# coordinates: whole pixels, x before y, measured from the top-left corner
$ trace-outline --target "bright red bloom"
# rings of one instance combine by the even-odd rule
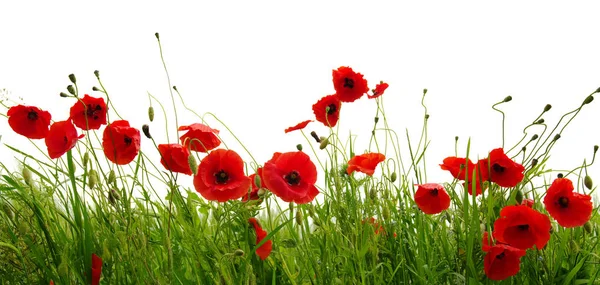
[[[493,236],[500,242],[505,243],[520,249],[529,249],[535,245],[538,249],[542,249],[546,244],[550,238],[550,232],[551,226],[550,219],[545,215],[525,205],[519,205],[515,206],[505,206],[500,212],[500,217],[495,222]]]
[[[100,283],[100,279],[102,270],[102,259],[95,254],[92,254],[91,278],[91,284],[93,285],[97,285]]]
[[[427,183],[419,185],[414,197],[415,202],[422,211],[427,214],[437,214],[449,208],[450,204],[450,197],[442,185],[434,183]]]
[[[78,140],[84,136],[82,135],[78,136],[75,126],[68,119],[67,121],[56,122],[52,124],[46,137],[45,138],[45,144],[46,144],[49,156],[53,159],[58,158],[74,147]]]
[[[129,122],[125,120],[117,120],[108,125],[104,130],[102,145],[105,156],[112,162],[119,165],[124,165],[130,163],[136,157],[139,152],[141,142],[139,130],[130,126]]]
[[[384,94],[385,90],[389,87],[389,84],[382,81],[381,80],[380,84],[377,84],[375,89],[372,90],[373,94],[374,95],[368,95],[367,93],[367,97],[370,99],[373,99],[379,97]]]
[[[13,131],[30,139],[40,139],[45,138],[48,133],[51,119],[51,114],[48,112],[33,106],[16,105],[10,108],[7,113],[8,118],[8,122]]]
[[[520,249],[504,244],[499,243],[488,248],[486,256],[484,258],[484,271],[487,277],[492,280],[503,280],[518,273],[520,269],[520,258],[526,254],[525,250]]]
[[[466,174],[467,172],[472,173],[476,166],[469,158],[448,157],[443,160],[443,164],[440,164],[441,169],[449,171],[455,178],[461,180],[465,180]]]
[[[280,153],[276,152],[271,159],[264,165],[263,172],[263,184],[274,194],[286,202],[294,202],[298,204],[303,204],[311,202],[319,193],[318,189],[314,185],[317,179],[317,172],[316,167],[308,155],[300,151],[294,152]]]
[[[107,107],[105,102],[103,98],[98,98],[92,97],[86,94],[83,98],[75,103],[70,109],[70,119],[73,121],[74,125],[84,130],[96,130],[107,123]]]
[[[370,176],[373,175],[376,167],[379,163],[385,160],[385,156],[380,153],[365,153],[367,154],[358,155],[351,158],[348,162],[347,173],[351,174],[355,171],[362,172]]]
[[[582,226],[590,219],[593,211],[593,207],[590,195],[581,194],[573,191],[574,189],[573,183],[568,178],[556,178],[548,189],[543,202],[549,214],[562,226],[568,228]]]
[[[251,186],[251,179],[244,174],[244,166],[242,158],[233,150],[218,149],[210,152],[207,156],[203,158],[198,168],[198,172],[193,181],[195,189],[207,200],[222,202],[238,199],[247,194]]]
[[[369,91],[367,83],[362,74],[354,72],[351,67],[346,67],[342,66],[332,72],[334,88],[336,92],[337,97],[343,102],[352,102],[360,98],[364,94]]]
[[[257,238],[256,239],[256,244],[258,245],[268,234],[267,232],[262,229],[258,222],[256,218],[252,217],[247,221],[253,226],[253,227],[256,233]],[[272,250],[272,241],[268,240],[256,250],[256,254],[262,259],[260,260],[265,260],[270,254]]]
[[[180,137],[181,141],[181,144],[189,148],[190,150],[198,152],[203,152],[205,153],[219,146],[222,143],[216,135],[220,132],[217,130],[209,127],[203,124],[197,123],[187,126],[180,126],[178,130],[183,131],[187,130],[188,132]],[[192,144],[190,149],[190,144]]]
[[[364,223],[367,222],[371,225],[372,225],[374,229],[374,233],[377,235],[380,233],[384,233],[385,235],[385,230],[383,226],[379,225],[379,224],[374,217],[370,217],[362,220],[362,224],[366,224]]]
[[[256,173],[249,176],[249,177],[251,181],[251,185],[252,189],[249,195],[248,194],[244,194],[243,198],[242,196],[242,201],[245,202],[251,200],[257,200],[261,197],[258,196],[258,190],[262,188],[265,189],[263,184],[262,186],[262,184],[264,180],[262,175],[263,169],[262,167],[257,169]],[[260,185],[256,185],[256,176],[258,175],[260,181],[261,187],[258,186]]]
[[[182,173],[188,175],[193,175],[188,161],[190,154],[188,149],[179,144],[159,144],[158,149],[161,156],[161,164],[168,170],[175,172]]]
[[[296,130],[300,130],[305,128],[310,122],[313,122],[313,120],[306,120],[294,126],[290,127],[286,129],[285,128],[285,133],[288,133]]]
[[[316,103],[312,107],[314,113],[317,121],[318,121],[329,127],[334,127],[337,123],[339,119],[342,103],[336,95],[329,95],[322,98]]]
[[[483,159],[478,162],[481,164],[482,169],[485,169],[489,171],[489,180],[502,187],[514,187],[523,180],[524,176],[523,172],[525,168],[520,164],[516,163],[507,156],[502,148],[497,148],[490,152],[488,159]]]

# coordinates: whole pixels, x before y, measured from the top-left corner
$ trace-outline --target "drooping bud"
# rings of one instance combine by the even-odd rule
[[[538,134],[534,134],[531,139],[531,141],[533,141],[539,138]]]
[[[198,165],[194,155],[192,154],[191,153],[188,157],[188,163],[191,170],[194,176],[198,175],[197,174],[198,169]]]
[[[548,104],[546,105],[545,106],[543,111],[545,112],[548,112],[552,107],[552,105]]]
[[[32,174],[30,170],[25,166],[23,166],[22,172],[22,176],[24,180],[27,185],[32,185],[33,180],[32,179]]]
[[[392,183],[396,181],[397,179],[397,174],[396,172],[392,172],[391,177],[390,175],[390,180]]]
[[[90,189],[92,189],[97,185],[98,181],[98,174],[96,170],[92,169],[88,172],[88,185]]]
[[[310,135],[314,138],[317,143],[320,143],[321,141],[319,137],[317,135],[315,131],[311,131]]]
[[[101,91],[101,89],[95,86],[93,86],[92,89],[94,91]]]
[[[293,239],[284,239],[282,240],[281,241],[281,246],[285,247],[286,248],[293,248],[297,246],[297,242]]]
[[[71,94],[75,95],[75,90],[73,86],[74,85],[68,85],[67,87],[67,91]]]
[[[177,87],[175,85],[171,87],[174,89],[172,90],[178,91]]]
[[[261,188],[257,191],[257,195],[262,198],[266,193],[266,192],[265,188]]]
[[[546,121],[542,118],[537,121],[533,123],[535,124],[542,124]]]
[[[76,84],[76,78],[74,74],[69,74],[68,76],[70,81],[74,84]]]
[[[373,200],[377,199],[377,192],[375,188],[371,188],[369,192],[369,197]]]
[[[14,218],[14,214],[12,210],[10,205],[7,203],[3,202],[1,203],[2,209],[9,219],[12,220]]]
[[[585,105],[591,103],[594,99],[595,98],[591,95],[587,96],[589,97],[586,97],[583,103],[583,105]]]
[[[152,137],[149,130],[149,126],[148,124],[144,124],[142,127],[142,130],[144,134],[148,139],[152,139]]]
[[[320,144],[319,148],[322,150],[326,148],[329,143],[328,139],[325,137],[321,137],[320,140]]]
[[[517,205],[518,205],[522,204],[524,196],[523,198],[523,192],[520,190],[519,190],[516,192],[515,199],[517,203]]]
[[[63,259],[59,265],[57,269],[57,270],[61,277],[62,276],[67,276],[69,275],[68,264],[65,257]]]
[[[584,183],[585,187],[589,190],[591,190],[593,186],[593,182],[591,177],[588,175],[586,175],[584,179]]]
[[[389,221],[391,216],[391,215],[390,211],[388,207],[383,207],[382,211],[382,215],[385,220]]]
[[[155,113],[154,110],[153,106],[150,106],[148,109],[148,117],[151,123],[152,121],[153,123]]]
[[[116,180],[116,176],[114,170],[111,170],[109,173],[109,175],[107,180],[107,184],[111,184],[115,182]]]
[[[312,218],[316,217],[315,216],[314,206],[311,204],[309,204],[308,208],[309,216]]]
[[[58,95],[60,95],[60,97],[66,98],[71,96],[63,92],[62,92]]]
[[[302,209],[297,209],[295,217],[296,222],[298,225],[302,225],[303,219],[303,214],[301,210]]]
[[[87,165],[89,161],[89,153],[86,151],[84,154],[82,161],[83,167],[84,169],[87,168]]]
[[[298,151],[302,151],[303,149],[302,144],[297,144],[296,147]]]
[[[254,183],[259,189],[262,188],[262,182],[260,176],[261,175],[255,175],[254,179]]]
[[[504,98],[503,102],[506,102],[504,103],[509,102],[512,100],[512,96],[508,96]]]
[[[237,249],[234,251],[234,255],[237,256],[241,257],[242,256],[245,254],[243,250],[241,249]]]
[[[118,193],[115,189],[111,189],[108,194],[108,198],[109,202],[113,205],[115,205],[116,201],[118,201],[120,199],[120,195]]]
[[[580,248],[576,241],[574,239],[570,239],[569,244],[570,242],[570,248],[573,253],[578,253],[580,250]]]
[[[583,226],[585,231],[589,234],[591,234],[593,229],[593,226],[591,222],[589,221],[587,221]]]
[[[110,246],[109,245],[108,239],[104,239],[102,249],[102,258],[105,260],[110,260],[111,258]]]

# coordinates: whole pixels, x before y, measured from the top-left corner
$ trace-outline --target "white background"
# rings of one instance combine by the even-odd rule
[[[158,97],[172,115],[167,79],[162,66],[154,33],[160,32],[172,84],[178,87],[188,104],[199,113],[212,112],[225,122],[244,143],[260,164],[268,160],[274,151],[293,151],[297,143],[306,143],[299,132],[284,134],[283,129],[313,117],[311,107],[321,96],[334,94],[330,72],[340,66],[349,66],[365,75],[371,89],[380,79],[391,84],[383,97],[391,126],[402,135],[407,128],[415,141],[420,133],[423,111],[419,103],[423,88],[429,89],[426,100],[430,115],[430,150],[427,157],[429,182],[449,182],[451,177],[436,166],[443,158],[454,154],[454,137],[459,136],[463,156],[468,137],[472,139],[472,156],[484,157],[489,150],[501,146],[501,115],[491,110],[491,105],[511,94],[513,101],[502,106],[507,115],[507,147],[519,139],[523,128],[535,118],[548,102],[553,108],[544,118],[552,128],[561,114],[576,108],[588,94],[600,87],[600,5],[593,1],[562,2],[554,1],[505,1],[498,3],[479,1],[400,2],[364,1],[202,1],[197,4],[111,1],[44,2],[4,1],[0,4],[0,87],[11,91],[10,97],[20,103],[36,105],[51,112],[54,120],[65,120],[73,100],[58,97],[69,83],[67,74],[76,73],[81,93],[92,93],[92,86],[98,85],[92,71],[100,70],[102,80],[119,112],[138,127],[147,122],[148,92]],[[600,102],[598,98],[580,113],[557,144],[549,164],[552,169],[572,169],[591,157],[593,145],[600,144]],[[350,128],[358,137],[357,154],[366,149],[375,110],[375,101],[365,98],[342,107],[340,135],[346,138]],[[0,123],[2,142],[27,148],[27,140],[12,134],[4,118]],[[153,134],[163,142],[164,124],[157,106],[157,119],[151,126]],[[190,124],[198,120],[181,112],[179,124]],[[3,161],[9,163],[13,155],[3,146],[0,151]],[[600,167],[595,165],[588,171],[600,184]],[[307,128],[325,134],[326,128],[315,122]],[[248,160],[248,155],[229,138],[230,146]],[[225,128],[210,120],[212,127],[219,129],[227,136]],[[175,123],[170,120],[171,141],[175,135]],[[143,140],[144,150],[152,152],[149,141]]]

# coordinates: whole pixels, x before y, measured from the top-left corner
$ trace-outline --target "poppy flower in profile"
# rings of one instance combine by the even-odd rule
[[[263,184],[274,194],[286,202],[294,202],[298,204],[303,204],[311,202],[319,193],[318,189],[314,185],[317,179],[317,172],[316,167],[307,154],[301,151],[282,153],[276,152],[270,160],[264,165],[263,172]]]
[[[161,164],[168,170],[175,172],[182,173],[188,175],[193,175],[188,161],[190,154],[188,149],[179,144],[159,144],[158,149],[161,156]]]
[[[58,158],[74,147],[78,140],[84,136],[82,135],[78,136],[77,131],[75,127],[70,120],[53,123],[50,127],[49,131],[45,139],[45,144],[46,144],[49,156],[53,159]]]
[[[231,200],[239,199],[248,193],[251,186],[251,179],[244,174],[244,164],[242,158],[233,150],[217,149],[210,152],[207,156],[203,158],[198,168],[197,175],[194,176],[193,183],[195,188],[205,199],[213,201],[224,202]]]
[[[373,175],[376,167],[379,163],[385,160],[385,155],[378,153],[365,153],[367,154],[358,155],[351,158],[348,162],[347,174],[351,174],[355,171],[361,172],[371,176]]]
[[[484,271],[487,277],[492,280],[502,280],[515,275],[520,271],[520,259],[526,254],[526,250],[519,249],[505,244],[499,243],[491,247],[489,244],[482,249],[487,253],[484,258]],[[487,242],[487,237],[483,239]]]
[[[367,97],[370,99],[374,99],[379,97],[384,94],[385,90],[389,87],[389,84],[382,81],[381,80],[380,84],[377,84],[375,89],[372,90],[373,94],[374,95],[368,95],[367,93]]]
[[[440,166],[442,170],[446,170],[450,172],[454,178],[461,180],[465,180],[466,175],[467,171],[471,173],[475,168],[476,165],[468,158],[448,157],[443,160],[443,162]]]
[[[95,254],[92,254],[91,278],[91,284],[94,285],[98,285],[100,282],[101,275],[102,269],[102,262],[103,262],[101,258]]]
[[[415,202],[419,208],[426,214],[437,214],[449,208],[450,204],[450,197],[442,185],[434,183],[427,183],[419,185],[414,197]]]
[[[105,102],[103,98],[98,98],[92,97],[86,94],[83,98],[75,103],[70,109],[70,118],[76,126],[83,130],[96,130],[107,123],[107,107]]]
[[[181,131],[189,131],[180,137],[181,143],[183,145],[187,148],[193,151],[205,153],[219,146],[222,143],[216,135],[219,134],[219,131],[211,128],[203,124],[196,123],[186,126],[180,126],[178,130]]]
[[[48,133],[51,119],[51,114],[48,112],[32,106],[17,105],[10,108],[7,113],[8,118],[8,122],[13,131],[30,139],[44,139]]]
[[[519,205],[515,206],[505,206],[500,212],[500,217],[495,221],[493,234],[497,241],[504,243],[523,250],[531,248],[535,245],[538,249],[542,249],[546,244],[550,238],[550,232],[551,226],[550,219],[545,215],[525,205]]]
[[[306,120],[294,126],[290,127],[286,129],[285,128],[285,133],[288,133],[296,130],[300,130],[305,128],[310,122],[313,122],[313,120]]]
[[[252,217],[247,221],[253,226],[256,234],[256,244],[258,245],[268,234],[267,232],[263,230],[261,226],[259,224],[256,218]],[[256,253],[260,258],[261,260],[265,260],[270,254],[272,250],[272,242],[273,241],[269,240],[262,245],[258,248],[256,249]]]
[[[366,79],[364,79],[362,74],[354,72],[352,68],[343,66],[332,72],[334,88],[336,92],[337,97],[343,102],[352,102],[360,98],[364,94],[368,92],[369,90]]]
[[[262,177],[263,168],[262,167],[257,169],[256,173],[253,174],[249,176],[249,177],[251,181],[251,186],[252,188],[250,193],[243,196],[242,199],[243,202],[246,202],[250,200],[257,200],[261,197],[258,196],[258,190],[262,188],[265,189],[263,185],[262,184],[264,180]],[[258,179],[259,185],[256,184],[257,176],[259,177]]]
[[[516,163],[507,156],[502,148],[498,148],[491,151],[488,158],[480,160],[481,168],[489,171],[489,180],[502,187],[514,187],[523,180],[524,176],[523,172],[525,168],[520,164]]]
[[[102,145],[105,156],[112,162],[119,165],[124,165],[130,163],[137,155],[139,153],[141,141],[139,130],[130,126],[129,122],[125,120],[118,120],[112,122],[104,129]]]
[[[338,97],[334,94],[335,95],[329,95],[322,98],[316,103],[312,107],[314,113],[317,121],[318,121],[329,127],[334,127],[337,123],[339,119],[341,107],[341,102]]]
[[[574,188],[573,183],[568,178],[556,178],[547,191],[543,202],[549,214],[562,226],[568,228],[582,226],[590,219],[593,211],[593,206],[591,200],[591,196],[574,192],[573,193]]]

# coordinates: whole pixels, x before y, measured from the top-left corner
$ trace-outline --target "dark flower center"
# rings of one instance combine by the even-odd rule
[[[350,88],[351,90],[354,86],[354,80],[349,78],[344,78],[344,83],[343,87]]]
[[[28,119],[31,120],[36,120],[38,119],[38,115],[36,111],[32,111],[28,112]]]
[[[494,172],[503,173],[505,171],[505,167],[502,166],[496,163],[494,163],[492,167],[492,168]]]
[[[327,114],[330,115],[336,112],[337,110],[337,106],[335,104],[331,104],[327,106],[328,108]]]
[[[529,229],[529,225],[527,224],[523,224],[525,225],[518,225],[517,228],[522,231],[527,231]]]
[[[131,145],[132,141],[132,138],[131,138],[127,136],[125,136],[124,139],[124,141],[127,146]]]
[[[435,188],[429,191],[429,192],[431,196],[437,196],[438,194],[438,190],[439,189]]]
[[[300,178],[301,180],[299,173],[296,171],[292,171],[284,177],[288,184],[291,185],[298,185],[300,182]]]
[[[567,208],[569,204],[569,199],[566,197],[560,197],[558,200],[558,204],[559,204],[561,208]]]
[[[95,120],[97,120],[99,118],[98,114],[102,111],[102,107],[99,105],[95,105],[95,108],[93,104],[88,104],[86,113],[87,117],[91,117]]]
[[[217,184],[225,184],[229,179],[229,175],[224,170],[220,170],[220,171],[214,174]]]
[[[505,256],[505,252],[503,252],[497,255],[496,256],[497,259],[503,259]]]

